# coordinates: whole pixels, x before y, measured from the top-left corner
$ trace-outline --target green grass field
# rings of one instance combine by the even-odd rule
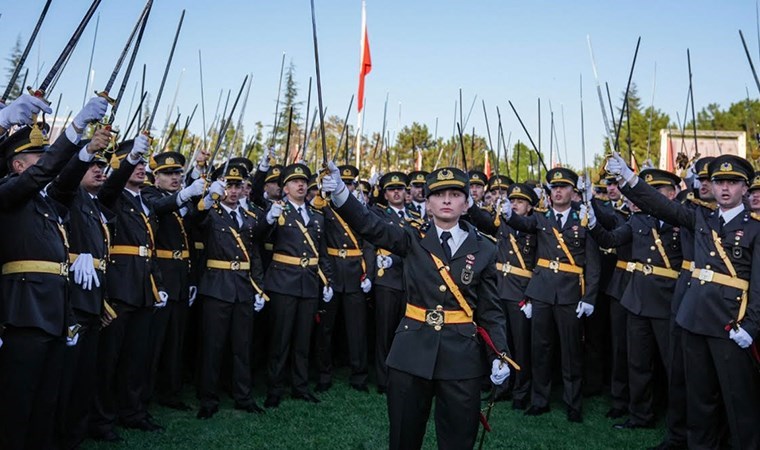
[[[278,409],[268,410],[264,416],[233,410],[233,401],[224,394],[220,410],[211,420],[201,421],[195,418],[196,411],[180,412],[156,406],[150,410],[157,422],[166,427],[166,432],[154,433],[117,429],[126,442],[116,445],[108,445],[87,441],[83,448],[186,449],[235,448],[240,449],[386,449],[388,424],[385,397],[372,390],[369,394],[356,392],[348,388],[346,371],[338,370],[335,385],[328,393],[319,395],[323,403],[314,405],[298,400],[285,399]],[[652,430],[615,430],[611,427],[616,421],[603,417],[608,408],[607,398],[597,397],[584,400],[584,423],[573,424],[566,421],[565,408],[559,399],[560,393],[555,385],[555,399],[550,413],[539,417],[524,417],[521,411],[512,411],[510,402],[497,402],[491,416],[492,432],[487,434],[484,448],[493,449],[511,448],[524,449],[640,449],[658,444],[664,433],[662,419],[657,428]],[[426,449],[437,448],[432,413],[424,443]],[[259,404],[263,404],[264,392],[263,380],[258,379],[255,396]],[[185,401],[197,408],[192,388],[187,387]]]

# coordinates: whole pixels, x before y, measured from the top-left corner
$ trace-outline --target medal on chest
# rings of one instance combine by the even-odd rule
[[[463,268],[460,279],[463,284],[468,285],[471,283],[474,275],[473,267],[475,263],[474,255],[468,254],[466,257],[465,267]]]

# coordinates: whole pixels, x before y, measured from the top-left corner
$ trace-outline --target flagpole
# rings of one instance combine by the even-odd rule
[[[356,167],[361,170],[361,157],[362,153],[361,142],[363,122],[363,110],[365,97],[364,92],[364,80],[366,75],[371,69],[371,63],[367,39],[366,8],[366,1],[362,0],[362,19],[360,45],[360,60],[359,85],[357,99],[357,128],[355,145],[356,153]]]

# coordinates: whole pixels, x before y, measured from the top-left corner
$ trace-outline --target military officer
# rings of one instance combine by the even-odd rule
[[[389,249],[406,260],[404,276],[408,290],[405,317],[399,326],[389,355],[388,406],[390,422],[390,448],[421,448],[433,397],[436,398],[436,433],[439,448],[473,448],[477,434],[481,378],[491,366],[491,379],[496,384],[502,384],[510,373],[502,358],[506,359],[505,317],[498,303],[496,260],[497,250],[492,240],[478,233],[473,226],[459,219],[468,207],[468,176],[460,170],[452,168],[437,169],[426,178],[427,212],[433,219],[429,227],[399,226],[373,214],[349,194],[336,166],[330,162],[331,175],[323,180],[323,190],[333,192],[332,200],[337,212],[363,237],[378,246]],[[487,358],[476,337],[476,324],[489,332],[499,355],[489,351]]]
[[[677,312],[676,321],[682,328],[681,334],[687,394],[688,448],[717,448],[725,445],[722,434],[727,421],[732,448],[760,448],[760,410],[756,407],[760,399],[760,377],[747,350],[758,336],[760,278],[754,275],[752,269],[760,254],[760,224],[742,202],[754,171],[749,161],[734,155],[720,155],[708,164],[707,170],[712,190],[718,206],[717,210],[701,207],[694,209],[666,199],[644,183],[626,166],[619,155],[615,154],[607,161],[607,170],[625,181],[624,194],[636,202],[643,210],[663,220],[692,230],[694,238],[694,254],[692,278]],[[719,420],[724,413],[726,421]]]
[[[424,185],[428,172],[420,170],[411,172],[408,175],[410,192],[412,199],[408,207],[416,212],[422,220],[427,220],[425,205]]]
[[[757,214],[760,214],[760,172],[755,172],[753,179],[748,191],[749,192],[748,199],[749,204],[751,211]]]
[[[498,290],[502,308],[508,319],[507,334],[509,338],[511,352],[523,368],[514,376],[514,385],[512,389],[513,409],[524,410],[530,401],[531,383],[531,337],[530,319],[532,315],[532,306],[525,296],[525,291],[532,276],[536,261],[536,234],[517,231],[509,226],[497,215],[492,215],[480,208],[473,206],[469,211],[469,215],[478,229],[497,238],[498,252],[496,267],[498,274]],[[532,188],[524,184],[512,184],[506,188],[507,201],[511,201],[514,213],[524,216],[531,215],[538,202],[538,198]]]
[[[69,241],[66,228],[67,212],[65,207],[41,191],[73,158],[82,161],[71,163],[86,167],[92,157],[91,153],[79,147],[81,136],[88,123],[102,119],[107,106],[105,101],[91,100],[75,117],[72,123],[51,146],[47,141],[47,128],[40,124],[21,127],[3,141],[0,150],[11,174],[0,181],[0,262],[2,269],[0,280],[0,325],[3,343],[0,354],[0,448],[54,448],[55,415],[64,363],[64,346],[76,344],[78,327],[73,323],[68,294]],[[5,130],[14,125],[32,123],[31,112],[50,111],[27,96],[22,96],[0,112],[0,126]],[[77,185],[83,174],[69,169],[61,182]],[[34,238],[19,239],[20,229]],[[96,150],[98,139],[90,148]]]
[[[471,193],[475,205],[479,206],[483,206],[483,204],[485,189],[488,179],[488,178],[484,172],[477,170],[469,170],[469,181]]]
[[[324,218],[321,212],[305,203],[306,189],[310,171],[304,164],[297,163],[287,166],[282,171],[279,179],[286,199],[281,203],[273,203],[266,215],[270,238],[273,243],[273,254],[265,282],[265,288],[271,300],[272,330],[269,351],[268,376],[268,392],[264,407],[278,407],[285,390],[285,372],[289,359],[292,373],[291,386],[293,398],[315,403],[320,401],[310,390],[308,384],[308,366],[311,335],[319,297],[328,303],[333,296],[331,267],[327,255]],[[320,281],[323,287],[320,293]]]
[[[596,226],[596,218],[591,208],[589,216],[589,228],[593,236],[602,247],[610,248],[631,242],[632,254],[626,270],[632,275],[619,303],[627,310],[627,331],[630,396],[628,421],[615,425],[615,428],[652,428],[655,420],[653,390],[655,364],[658,352],[663,366],[668,369],[670,304],[682,262],[682,257],[679,228],[643,213],[634,213],[625,224],[611,231]],[[676,197],[676,187],[681,181],[677,175],[658,169],[644,169],[640,176],[649,184],[670,200]]]
[[[368,392],[367,381],[367,309],[365,295],[370,291],[372,284],[367,274],[368,260],[375,257],[371,249],[366,247],[363,241],[328,205],[320,210],[324,214],[327,251],[333,273],[332,286],[334,293],[333,299],[323,306],[317,328],[316,348],[319,377],[315,392],[326,392],[332,385],[332,339],[338,312],[342,309],[351,373],[348,384],[357,391]],[[356,167],[349,165],[339,166],[342,179],[347,186],[355,186],[355,180],[359,172]]]
[[[599,253],[597,245],[581,223],[582,212],[571,208],[572,194],[578,180],[578,175],[566,168],[553,168],[546,173],[546,180],[551,188],[551,208],[544,213],[524,216],[512,213],[511,202],[505,202],[501,207],[508,225],[518,230],[537,233],[537,266],[526,290],[526,295],[532,302],[532,390],[531,407],[524,413],[530,416],[544,414],[550,410],[549,401],[551,387],[551,355],[557,344],[554,339],[554,329],[558,331],[564,389],[563,399],[567,406],[567,419],[572,422],[582,422],[582,351],[580,318],[593,314],[599,282]]]
[[[158,431],[164,429],[149,416],[143,396],[149,382],[147,375],[151,318],[156,308],[165,307],[169,296],[164,290],[155,252],[155,231],[157,227],[156,215],[142,199],[140,189],[144,186],[146,162],[144,157],[149,147],[148,137],[141,133],[136,139],[122,142],[110,160],[113,172],[103,185],[98,195],[100,203],[115,214],[107,276],[107,296],[117,316],[101,333],[98,354],[98,387],[90,423],[90,433],[95,439],[112,441],[121,439],[113,429],[118,419],[124,427],[148,431]]]
[[[206,254],[206,269],[201,276],[199,293],[202,304],[202,360],[199,393],[201,405],[197,418],[208,419],[218,412],[219,401],[217,388],[224,346],[229,334],[232,356],[232,392],[236,409],[254,413],[264,412],[251,396],[251,374],[250,363],[253,314],[263,308],[266,297],[262,289],[263,271],[258,248],[254,243],[263,233],[265,228],[254,215],[245,213],[239,204],[243,180],[249,176],[245,167],[230,164],[219,167],[212,175],[214,182],[198,208],[198,212],[194,218],[203,234]]]

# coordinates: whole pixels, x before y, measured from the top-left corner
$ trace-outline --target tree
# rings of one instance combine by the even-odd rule
[[[290,145],[289,150],[291,161],[297,151],[297,144],[299,137],[303,132],[300,126],[301,116],[300,109],[302,102],[298,101],[298,88],[295,79],[295,66],[291,60],[285,75],[284,88],[282,98],[279,105],[278,121],[275,142],[277,147],[284,147],[288,141],[288,129],[290,123]],[[290,115],[291,107],[293,112],[291,125],[290,122]]]
[[[7,70],[8,76],[6,86],[11,82],[11,77],[20,61],[23,53],[23,49],[20,36],[19,35],[11,52],[11,54],[6,60],[9,64]],[[23,87],[21,84],[22,81],[19,76],[14,82],[9,94],[7,101],[8,102],[18,97],[23,91]]]
[[[748,157],[756,161],[760,156],[760,150],[758,146],[760,143],[760,126],[757,121],[760,119],[760,101],[748,99],[736,102],[731,104],[727,110],[721,110],[718,104],[712,103],[697,113],[697,129],[708,129],[724,131],[733,131],[742,130],[748,133]],[[693,123],[691,121],[686,128],[691,128]]]

